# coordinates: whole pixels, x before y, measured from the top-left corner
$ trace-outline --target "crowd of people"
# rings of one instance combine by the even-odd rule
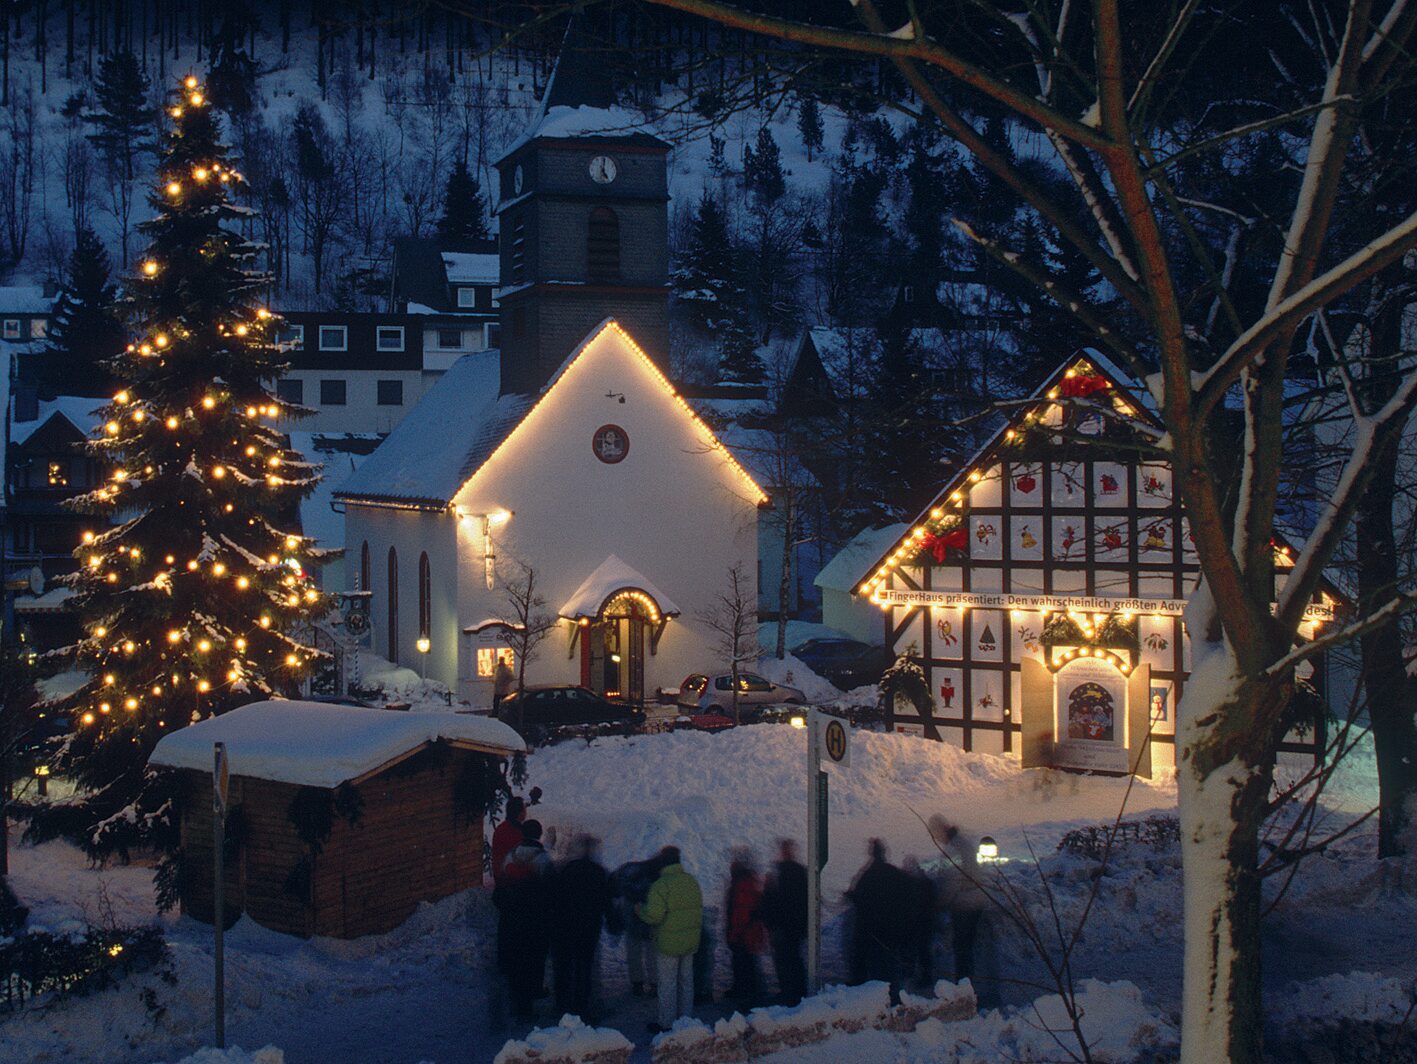
[[[771,1003],[797,1004],[808,991],[804,949],[808,932],[808,875],[792,840],[780,839],[777,859],[764,876],[747,848],[733,852],[721,910],[706,906],[700,882],[685,868],[678,847],[667,846],[652,857],[608,870],[599,862],[597,840],[586,835],[573,839],[564,862],[554,863],[542,842],[542,824],[528,817],[525,801],[513,796],[491,840],[493,901],[498,911],[497,963],[505,982],[512,1021],[534,1023],[536,1000],[552,994],[558,1014],[570,1013],[595,1022],[597,953],[604,931],[622,940],[632,995],[658,999],[653,1031],[667,1030],[696,1005],[713,1000],[712,974],[718,924],[731,958],[732,981],[725,996],[740,1011]],[[852,909],[849,949],[850,981],[884,980],[896,995],[902,985],[932,984],[934,943],[941,914],[949,912],[956,978],[975,975],[974,947],[987,899],[979,884],[974,850],[956,827],[937,818],[930,823],[933,839],[946,858],[943,870],[928,876],[911,857],[899,868],[889,863],[881,840],[871,840],[868,859],[846,895]],[[770,955],[778,993],[769,995],[762,960]],[[545,986],[549,959],[552,988]]]

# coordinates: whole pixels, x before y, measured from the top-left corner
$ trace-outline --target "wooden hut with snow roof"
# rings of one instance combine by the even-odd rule
[[[925,681],[893,698],[894,729],[987,752],[1018,755],[1025,763],[1121,773],[1174,765],[1175,710],[1192,664],[1182,613],[1200,570],[1169,465],[1147,456],[1164,430],[1131,377],[1090,349],[1060,365],[969,462],[956,469],[927,508],[858,572],[855,594],[881,607],[885,644],[919,664]],[[1334,616],[1337,595],[1324,592],[1311,606],[1301,634],[1307,636]],[[1301,676],[1323,693],[1322,657],[1300,667]],[[1322,723],[1290,743],[1291,748],[1312,751]],[[1276,586],[1282,586],[1289,551],[1276,546]]]
[[[229,775],[226,826],[225,922],[244,912],[262,926],[291,935],[351,938],[393,930],[423,903],[483,884],[484,804],[500,772],[496,762],[526,746],[506,724],[469,714],[400,712],[297,701],[262,701],[185,727],[161,738],[149,763],[181,772],[182,911],[208,923],[214,918],[213,744],[224,743]]]

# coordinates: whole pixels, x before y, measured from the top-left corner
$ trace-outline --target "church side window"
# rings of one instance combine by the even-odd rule
[[[587,234],[587,267],[589,279],[593,281],[617,280],[620,275],[620,233],[618,217],[609,207],[599,206],[591,210]]]
[[[388,552],[387,581],[388,594],[387,599],[387,657],[390,662],[398,664],[398,562],[395,548],[390,547]]]
[[[431,636],[431,570],[428,555],[424,553],[420,555],[418,574],[419,630],[420,637],[427,638]]]

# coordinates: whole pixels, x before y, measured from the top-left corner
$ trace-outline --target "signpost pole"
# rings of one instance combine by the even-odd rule
[[[808,711],[808,742],[807,773],[808,823],[807,846],[808,897],[807,974],[807,988],[809,993],[815,993],[819,988],[819,975],[821,927],[821,869],[824,855],[820,853],[822,804],[819,799],[821,768],[819,727],[819,713],[815,708]]]
[[[224,998],[224,821],[226,808],[228,775],[224,743],[216,742],[214,746],[213,795],[214,888],[213,893],[214,919],[214,1039],[216,1048],[225,1049]]]

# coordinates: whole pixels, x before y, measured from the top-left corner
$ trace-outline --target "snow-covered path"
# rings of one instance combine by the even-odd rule
[[[292,939],[243,921],[228,935],[229,1038],[235,1045],[281,1045],[292,1063],[489,1061],[510,1032],[488,1029],[493,913],[485,892],[475,891],[427,907],[391,935],[348,942]],[[540,786],[546,797],[534,811],[562,842],[581,830],[600,836],[607,865],[648,855],[669,841],[681,845],[711,904],[718,903],[730,848],[746,843],[766,861],[778,836],[802,837],[805,826],[805,735],[787,727],[760,726],[714,735],[683,733],[559,745],[531,756],[527,787]],[[901,736],[855,733],[851,768],[832,780],[832,858],[825,875],[829,915],[824,958],[828,977],[841,975],[839,898],[861,861],[866,838],[881,836],[897,859],[910,852],[928,858],[930,844],[919,819],[940,811],[975,833],[993,833],[1022,883],[1033,877],[1025,837],[1046,860],[1066,913],[1079,906],[1090,882],[1086,865],[1051,856],[1063,830],[1112,820],[1127,789],[1126,781],[1019,770],[1012,762]],[[193,921],[168,917],[174,984],[152,972],[112,991],[17,1017],[0,1028],[0,1060],[152,1062],[177,1059],[209,1037],[212,931]],[[1332,857],[1314,858],[1267,927],[1267,979],[1276,989],[1291,979],[1361,968],[1393,974],[1417,971],[1417,944],[1402,932],[1417,915],[1411,896],[1382,883],[1367,840],[1359,838]],[[1121,858],[1104,882],[1102,898],[1088,926],[1078,967],[1085,975],[1134,981],[1162,1010],[1174,1008],[1179,970],[1179,894],[1174,857],[1143,852]],[[13,884],[39,924],[56,929],[81,920],[153,921],[150,870],[138,867],[92,870],[72,847],[13,847]],[[619,946],[607,938],[601,965],[609,1015],[603,1020],[645,1046],[650,1003],[630,998]],[[1171,809],[1175,793],[1169,782],[1138,782],[1128,796],[1128,817]],[[1023,980],[1037,976],[1036,962],[1006,949],[1002,974]],[[1343,796],[1356,807],[1366,798],[1361,777]],[[1009,984],[1005,1001],[1030,999],[1037,992]],[[153,989],[160,1012],[152,1015],[141,1002],[140,990]],[[727,957],[719,953],[719,987],[727,980]],[[541,1023],[557,1020],[545,1006]]]

